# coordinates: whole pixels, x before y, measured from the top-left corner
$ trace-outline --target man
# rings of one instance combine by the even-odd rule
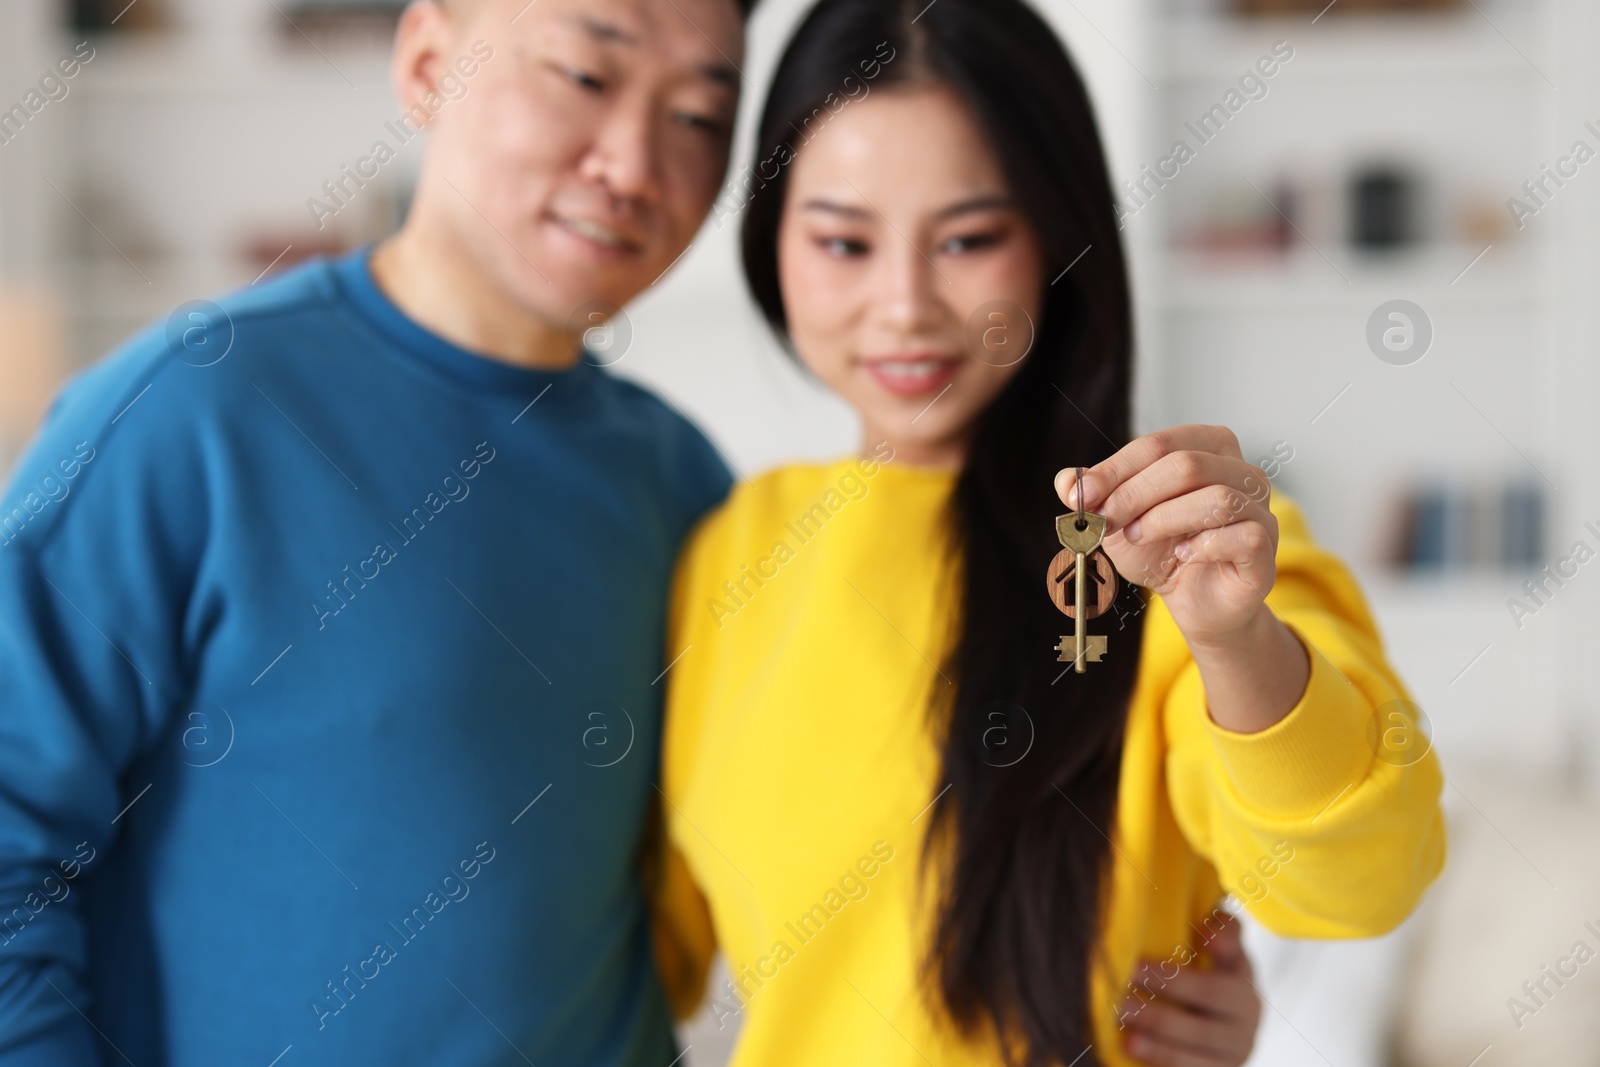
[[[655,775],[665,593],[680,537],[726,491],[730,476],[706,440],[656,398],[603,372],[579,350],[578,329],[641,292],[679,257],[707,212],[725,169],[737,99],[744,12],[733,0],[486,0],[410,6],[401,20],[391,68],[399,97],[431,134],[414,205],[402,231],[372,254],[316,264],[154,326],[64,392],[0,502],[0,1065],[667,1064],[677,1055],[652,958],[637,860]]]

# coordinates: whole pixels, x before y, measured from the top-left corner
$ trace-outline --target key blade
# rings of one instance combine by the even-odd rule
[[[1059,542],[1067,549],[1076,553],[1087,555],[1099,547],[1105,532],[1106,516],[1089,513],[1073,512],[1055,517]],[[1084,529],[1078,529],[1079,521],[1085,522]]]
[[[1107,654],[1107,635],[1085,635],[1085,662],[1101,662]],[[1072,663],[1076,662],[1075,635],[1064,635],[1054,649],[1060,653],[1057,662]]]

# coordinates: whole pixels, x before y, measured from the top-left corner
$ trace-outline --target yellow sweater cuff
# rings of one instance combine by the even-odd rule
[[[1302,699],[1282,720],[1263,731],[1248,734],[1227,730],[1211,720],[1208,709],[1201,710],[1224,772],[1240,800],[1249,808],[1274,818],[1317,816],[1364,778],[1376,754],[1368,737],[1373,709],[1366,696],[1294,628],[1290,627],[1310,656],[1310,676]]]

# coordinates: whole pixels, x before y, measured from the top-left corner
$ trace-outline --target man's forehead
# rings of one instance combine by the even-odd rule
[[[738,73],[734,61],[742,49],[742,21],[732,0],[535,0],[535,10],[542,8],[540,22],[578,32],[598,42],[626,50],[669,47],[685,61],[702,69],[711,77],[737,86]]]

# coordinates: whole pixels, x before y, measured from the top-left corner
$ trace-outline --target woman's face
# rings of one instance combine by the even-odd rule
[[[1019,369],[1038,323],[1044,285],[1042,258],[1037,239],[1014,202],[995,154],[962,100],[945,87],[931,85],[881,90],[840,110],[799,150],[793,163],[778,238],[779,273],[790,335],[804,365],[861,413],[867,442],[888,441],[902,463],[959,466],[976,420]]]

